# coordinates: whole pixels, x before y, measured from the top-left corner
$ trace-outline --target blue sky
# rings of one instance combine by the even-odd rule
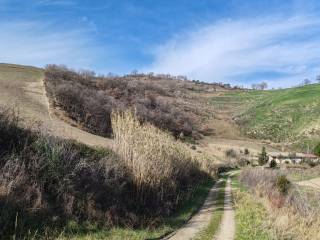
[[[249,85],[254,82],[267,81],[271,87],[286,87],[298,84],[306,78],[313,80],[320,72],[320,1],[312,0],[307,1],[291,0],[282,1],[250,0],[245,1],[235,0],[163,0],[159,1],[151,0],[97,0],[93,1],[85,0],[80,1],[74,0],[0,0],[0,62],[6,62],[40,66],[52,63],[63,64],[78,69],[92,69],[99,73],[112,72],[122,74],[136,69],[140,71],[188,75],[192,79],[197,79],[209,82],[228,82],[234,84]]]

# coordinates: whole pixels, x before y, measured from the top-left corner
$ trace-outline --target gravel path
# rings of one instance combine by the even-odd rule
[[[162,239],[169,240],[188,240],[193,238],[202,230],[206,227],[207,227],[209,223],[216,206],[216,198],[217,194],[220,190],[219,187],[221,182],[219,181],[212,187],[204,204],[201,208],[198,213],[197,213],[189,220],[187,224],[173,233]]]
[[[320,190],[320,178],[315,178],[313,179],[312,179],[304,181],[297,182],[297,184],[301,186],[305,186],[314,188],[318,190]]]
[[[216,240],[233,240],[235,235],[235,212],[233,207],[232,194],[231,182],[230,178],[229,178],[226,185],[225,194],[224,209],[224,213],[221,224],[219,230],[217,234],[214,238]]]

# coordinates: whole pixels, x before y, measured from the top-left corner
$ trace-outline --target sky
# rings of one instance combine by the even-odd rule
[[[271,87],[290,87],[298,84],[307,78],[313,81],[320,72],[320,1],[314,0],[276,0],[227,0],[160,0],[94,0],[0,0],[0,62],[13,63],[43,67],[47,64],[62,64],[75,69],[90,69],[103,74],[109,73],[124,74],[136,70],[143,72],[167,73],[175,75],[185,75],[190,79],[212,82],[221,82],[247,86],[264,81]]]

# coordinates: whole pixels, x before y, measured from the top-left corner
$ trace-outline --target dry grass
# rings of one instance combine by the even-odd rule
[[[209,175],[214,175],[216,172],[216,167],[211,160],[202,155],[201,157],[190,150],[184,144],[177,141],[169,134],[162,131],[148,123],[141,125],[135,116],[132,112],[127,111],[123,113],[112,113],[112,125],[114,137],[114,149],[122,158],[128,168],[132,170],[132,174],[137,185],[137,189],[138,195],[142,198],[144,202],[151,198],[156,199],[156,202],[162,202],[173,196],[178,203],[182,191],[197,182],[201,181],[202,178]]]
[[[18,116],[13,109],[2,108],[0,112],[0,235],[8,237],[16,234],[18,239],[23,238],[29,231],[32,235],[38,231],[40,238],[47,232],[54,238],[70,219],[80,225],[86,222],[93,223],[101,227],[122,226],[129,226],[134,229],[139,228],[155,229],[162,224],[164,219],[170,216],[185,202],[193,198],[192,193],[209,180],[209,173],[215,174],[217,170],[211,161],[204,156],[200,157],[183,144],[177,141],[169,134],[165,133],[149,124],[140,125],[139,121],[131,113],[113,114],[113,122],[115,129],[116,154],[110,150],[92,149],[78,143],[48,136],[32,130],[20,128]]]
[[[302,239],[311,240],[320,238],[319,228],[320,226],[320,206],[319,204],[320,194],[314,191],[310,192],[298,187],[290,182],[286,191],[282,191],[280,179],[285,179],[280,171],[257,169],[249,169],[244,171],[243,171],[240,177],[240,181],[257,195],[267,207],[271,215],[274,230],[279,239]]]

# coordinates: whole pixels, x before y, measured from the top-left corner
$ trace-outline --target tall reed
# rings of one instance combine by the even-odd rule
[[[176,140],[168,133],[166,133],[148,123],[140,124],[134,113],[128,111],[121,113],[112,113],[112,125],[114,137],[114,149],[123,159],[128,169],[131,169],[136,185],[137,193],[143,202],[150,198],[156,198],[157,202],[164,201],[168,198],[179,198],[180,192],[193,185],[197,184],[203,177],[209,175],[203,171],[206,169],[213,171],[214,167],[210,167],[209,161],[205,161],[205,157],[200,158],[191,152],[187,146]]]

